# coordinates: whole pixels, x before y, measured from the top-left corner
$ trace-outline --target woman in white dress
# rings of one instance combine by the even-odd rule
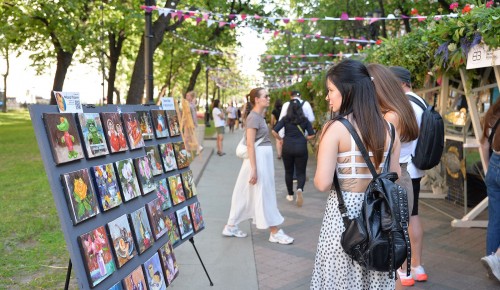
[[[400,151],[400,143],[398,134],[396,133],[392,152],[387,152],[391,141],[388,123],[384,120],[378,105],[374,85],[366,68],[360,61],[346,60],[336,65],[327,72],[327,84],[328,94],[326,98],[332,111],[339,115],[325,124],[321,138],[317,159],[317,166],[314,182],[317,189],[325,192],[330,190],[335,172],[337,173],[343,197],[347,206],[349,218],[353,218],[359,215],[363,201],[365,190],[372,177],[360,152],[346,127],[340,122],[336,122],[337,117],[344,117],[355,127],[370,155],[373,163],[379,172],[387,154],[391,154],[390,170],[400,175],[400,167],[398,162]],[[390,278],[388,272],[368,271],[350,258],[343,250],[340,243],[341,235],[345,229],[338,206],[338,202],[335,190],[331,190],[328,199],[319,239],[310,289],[394,289],[395,285],[394,280]]]
[[[264,118],[264,112],[270,103],[269,96],[267,90],[263,88],[255,88],[249,93],[249,98],[253,108],[247,116],[245,131],[248,154],[248,158],[244,159],[233,191],[231,207],[228,221],[223,230],[222,235],[232,237],[245,237],[248,235],[240,230],[237,225],[244,220],[252,219],[258,229],[270,229],[270,234],[269,241],[274,243],[285,244],[292,244],[294,239],[285,234],[283,230],[278,228],[278,225],[282,224],[284,220],[277,207],[274,173],[273,154],[271,142],[269,136],[269,130]],[[257,140],[261,140],[257,147],[254,145]]]

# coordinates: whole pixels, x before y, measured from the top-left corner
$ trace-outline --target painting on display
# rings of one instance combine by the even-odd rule
[[[101,226],[78,237],[80,243],[80,247],[84,260],[86,270],[91,287],[93,287],[97,285],[113,273],[116,269],[113,259],[110,246],[104,226]]]
[[[146,156],[142,156],[144,157],[135,158],[134,163],[136,170],[139,182],[142,190],[142,194],[145,195],[151,192],[156,189],[156,184],[153,178],[153,168],[149,158]]]
[[[155,133],[156,134],[156,138],[164,138],[169,136],[168,132],[167,119],[166,114],[164,110],[151,110],[152,119]]]
[[[136,248],[134,244],[132,232],[126,215],[123,215],[112,221],[107,224],[111,239],[111,242],[113,246],[117,264],[118,268],[121,267],[135,256],[137,255]]]
[[[121,281],[117,283],[110,287],[108,290],[122,290],[124,289],[122,285]]]
[[[205,225],[202,212],[201,207],[199,202],[192,203],[194,204],[189,205],[189,210],[190,212],[193,225],[194,231],[197,232],[205,227]]]
[[[143,264],[146,275],[146,280],[150,290],[166,290],[167,285],[164,277],[158,253],[156,253]]]
[[[169,190],[170,188],[171,198],[174,206],[186,200],[183,189],[181,178],[179,174],[176,175],[168,176]]]
[[[97,193],[100,206],[103,211],[106,211],[122,204],[122,199],[113,164],[109,162],[109,164],[94,166],[91,168],[93,175],[96,187],[95,188]]]
[[[175,159],[175,155],[173,147],[171,143],[164,143],[166,144],[161,144],[159,145],[161,157],[162,158],[164,171],[167,172],[177,169],[177,164]]]
[[[149,116],[149,111],[137,111],[138,120],[139,120],[140,129],[142,136],[143,140],[152,140],[153,138],[153,127],[151,121],[150,114]]]
[[[169,238],[170,243],[173,245],[180,241],[180,237],[179,230],[177,224],[177,218],[175,212],[172,212],[167,215],[167,230]]]
[[[153,169],[153,175],[155,176],[159,175],[163,173],[163,170],[162,163],[159,151],[157,146],[147,146],[145,147],[146,155],[150,161],[151,164]]]
[[[71,216],[74,224],[77,224],[85,220],[98,214],[99,212],[98,203],[90,177],[89,170],[85,168],[80,170],[63,174],[62,177],[65,188],[66,198]]]
[[[100,117],[98,113],[79,113],[78,118],[80,129],[82,133],[85,146],[84,147],[88,158],[92,158],[100,156],[109,154],[107,146],[103,128]]]
[[[46,129],[46,130],[54,160],[57,165],[77,160],[84,158],[82,147],[82,145],[73,115],[70,113],[43,113],[43,119]]]
[[[139,119],[136,113],[122,113],[123,122],[125,126],[126,132],[131,150],[143,147],[144,143],[141,130],[140,128]]]
[[[141,191],[140,190],[138,181],[133,163],[131,159],[126,159],[115,162],[116,168],[117,169],[121,187],[121,191],[123,195],[123,199],[125,202],[137,197],[141,195]]]
[[[172,207],[172,203],[168,187],[167,180],[168,179],[162,179],[158,181],[157,190],[157,195],[160,200],[161,200],[162,204],[162,210],[166,210]]]
[[[166,113],[168,121],[168,124],[170,136],[175,137],[173,136],[177,136],[181,135],[179,122],[177,114],[175,110],[167,110]]]
[[[190,218],[187,205],[177,211],[176,210],[177,219],[181,236],[182,239],[184,239],[193,233],[193,227]]]
[[[122,121],[119,113],[115,112],[102,112],[101,115],[104,133],[107,138],[110,151],[114,153],[128,150],[128,147]]]
[[[184,192],[187,199],[191,198],[197,194],[196,186],[195,186],[193,174],[191,170],[182,173],[181,175],[184,187]]]
[[[143,290],[147,289],[145,278],[143,273],[142,266],[140,265],[122,280],[123,285],[125,290],[136,290],[143,289]]]
[[[146,211],[144,207],[142,207],[135,211],[130,214],[130,219],[131,219],[136,243],[138,246],[139,253],[142,254],[146,250],[151,247],[154,243],[154,241],[151,230],[150,225]]]
[[[161,263],[162,263],[167,284],[168,285],[170,285],[175,278],[176,278],[179,273],[178,265],[174,254],[172,245],[171,245],[170,241],[169,241],[159,248],[158,252],[160,257]]]
[[[190,162],[191,154],[186,150],[184,142],[177,142],[172,144],[174,149],[177,162],[177,167],[180,169],[188,167]]]
[[[161,237],[167,232],[166,221],[166,215],[162,208],[162,202],[158,197],[146,204],[149,219],[154,233],[155,240],[157,240]]]

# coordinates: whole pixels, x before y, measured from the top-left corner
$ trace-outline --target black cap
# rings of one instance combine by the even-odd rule
[[[390,69],[401,81],[407,84],[411,84],[411,73],[405,68],[398,66],[391,66]]]
[[[292,97],[296,96],[300,96],[301,95],[299,91],[295,90],[293,90],[292,92],[291,90],[291,95]]]

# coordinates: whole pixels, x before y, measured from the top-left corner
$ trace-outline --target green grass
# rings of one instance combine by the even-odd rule
[[[210,127],[205,127],[205,138],[210,138],[214,137],[214,136],[216,132],[214,125],[213,120],[210,120]],[[198,120],[198,124],[202,124],[205,125],[205,124],[204,120]]]

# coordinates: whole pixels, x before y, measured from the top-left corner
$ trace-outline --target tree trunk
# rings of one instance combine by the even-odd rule
[[[69,67],[71,65],[72,59],[75,49],[73,49],[69,52],[63,51],[62,48],[57,48],[57,66],[52,91],[62,91],[65,79],[66,74]],[[50,100],[50,104],[54,105],[56,104],[55,95],[51,92]]]
[[[195,89],[194,88],[196,84],[197,78],[200,72],[201,72],[202,64],[202,59],[206,59],[207,57],[206,53],[199,58],[195,68],[192,73],[188,86],[185,93],[186,93]]]
[[[125,33],[121,30],[117,37],[115,34],[109,34],[109,49],[110,53],[109,60],[110,61],[109,68],[108,84],[107,93],[107,104],[113,104],[113,94],[115,90],[115,85],[117,69],[117,65],[120,57],[123,43],[126,38]]]
[[[6,70],[4,74],[3,75],[4,90],[3,95],[3,101],[2,112],[6,113],[7,111],[7,80],[9,73],[10,68],[9,53],[9,49],[7,48],[5,48],[5,54],[6,66]]]

